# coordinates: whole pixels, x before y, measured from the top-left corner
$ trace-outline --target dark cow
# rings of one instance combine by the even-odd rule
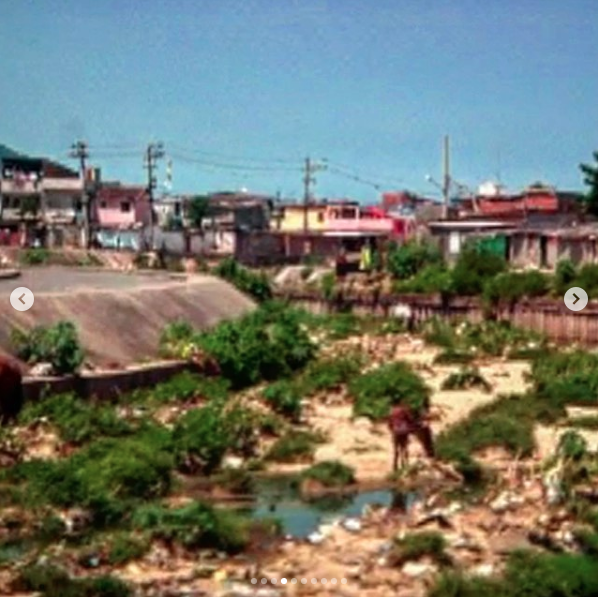
[[[15,360],[0,354],[0,426],[15,420],[23,405],[23,384],[22,373],[19,365]]]
[[[397,471],[399,463],[402,469],[408,462],[408,445],[410,435],[415,435],[423,447],[428,457],[434,457],[435,453],[433,439],[431,429],[429,424],[422,415],[416,414],[411,408],[406,405],[396,405],[391,411],[388,424],[391,433],[393,448],[393,471]]]

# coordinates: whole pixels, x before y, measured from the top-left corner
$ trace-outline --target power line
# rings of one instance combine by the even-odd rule
[[[176,144],[169,144],[175,151],[190,154],[204,156],[207,158],[214,158],[217,160],[223,160],[237,162],[246,162],[258,164],[262,163],[266,163],[270,164],[275,163],[291,165],[289,164],[295,164],[300,161],[300,158],[293,159],[271,158],[270,159],[262,158],[239,156],[234,156],[198,149],[185,148]]]
[[[281,166],[264,166],[236,164],[232,163],[215,161],[192,157],[187,156],[177,151],[171,152],[170,150],[169,155],[174,158],[185,162],[208,166],[221,169],[230,169],[240,171],[274,171],[297,171],[301,169],[299,167]]]

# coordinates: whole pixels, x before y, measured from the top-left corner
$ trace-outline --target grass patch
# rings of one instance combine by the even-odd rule
[[[85,401],[71,393],[54,395],[44,399],[26,404],[18,419],[25,424],[31,423],[41,418],[47,418],[57,429],[62,439],[67,442],[77,444],[85,443],[102,436],[113,437],[120,437],[132,433],[133,429],[130,423],[119,417],[112,406],[96,404]]]
[[[270,449],[266,455],[266,459],[272,461],[288,463],[304,462],[313,458],[315,446],[324,440],[320,435],[305,431],[293,430],[289,430],[286,434],[277,440]]]
[[[394,566],[400,566],[409,561],[415,561],[425,557],[429,557],[437,563],[441,565],[449,565],[451,562],[450,558],[446,552],[447,545],[444,536],[440,533],[432,531],[425,531],[423,532],[413,533],[407,534],[404,538],[395,540],[389,557],[389,562]]]
[[[473,388],[479,388],[485,392],[492,392],[492,385],[482,376],[478,368],[469,367],[465,367],[456,372],[451,373],[443,382],[441,386],[443,390],[465,390]]]
[[[188,549],[212,548],[224,551],[228,553],[238,553],[249,543],[251,522],[246,518],[231,511],[225,510],[218,510],[209,505],[199,502],[194,502],[183,507],[171,509],[152,504],[142,506],[134,512],[132,525],[137,529],[149,532],[153,538],[172,543],[176,543]]]
[[[509,557],[504,575],[501,579],[484,579],[466,576],[459,572],[449,572],[439,578],[429,594],[430,597],[478,597],[482,595],[489,597],[511,597],[515,596],[536,597],[592,597],[598,593],[598,560],[590,556],[569,554],[549,554],[521,551],[512,553]]]
[[[567,420],[567,425],[571,427],[592,430],[598,429],[598,416],[581,416],[577,417],[572,417]]]
[[[19,591],[34,591],[45,597],[128,597],[133,594],[131,589],[122,581],[115,577],[106,575],[89,578],[72,578],[62,569],[52,565],[30,565],[21,570],[18,578],[13,584],[13,589]]]
[[[397,362],[378,367],[355,378],[349,385],[349,391],[354,400],[353,412],[355,416],[363,416],[376,420],[382,419],[388,416],[392,405],[400,403],[406,403],[416,410],[428,408],[429,402],[430,390],[419,375],[415,373],[409,364],[401,362]]]
[[[301,473],[301,480],[314,480],[326,487],[343,487],[355,483],[355,474],[354,469],[338,461],[322,461],[312,466]]]

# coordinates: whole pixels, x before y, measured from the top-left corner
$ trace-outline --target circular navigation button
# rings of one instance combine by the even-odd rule
[[[583,289],[579,287],[573,287],[568,289],[564,296],[564,302],[567,308],[573,311],[580,311],[586,307],[588,303],[588,296],[587,292]]]
[[[20,287],[12,291],[10,298],[10,302],[14,309],[20,311],[26,311],[30,309],[34,303],[34,296],[33,292],[29,289],[25,287]]]

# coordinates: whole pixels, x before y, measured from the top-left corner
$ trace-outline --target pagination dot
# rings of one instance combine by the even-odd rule
[[[287,579],[286,578],[282,578],[281,580],[281,584],[285,584],[287,583]]]

